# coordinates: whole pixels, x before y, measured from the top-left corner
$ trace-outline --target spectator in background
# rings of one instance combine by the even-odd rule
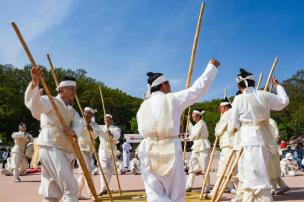
[[[296,176],[296,172],[298,169],[299,168],[297,162],[293,159],[293,155],[291,153],[287,153],[285,157],[286,158],[284,158],[280,161],[281,173],[282,176]]]
[[[282,140],[279,146],[280,146],[280,149],[285,149],[287,146],[286,142],[283,140]]]
[[[283,160],[284,156],[285,158],[287,153],[291,153],[293,155],[294,154],[294,150],[290,148],[292,147],[289,145],[285,148],[287,149],[282,150],[282,158]]]
[[[7,146],[6,151],[4,151],[2,156],[3,160],[4,160],[2,165],[2,169],[5,169],[5,165],[7,162],[7,160],[10,156],[10,148],[8,147]]]
[[[297,162],[298,166],[300,170],[304,171],[304,166],[302,164],[303,155],[304,155],[303,145],[302,143],[298,143],[295,149],[294,156],[294,157]]]
[[[122,146],[123,150],[123,158],[124,168],[127,170],[129,170],[130,153],[130,152],[132,149],[132,147],[126,139],[124,137],[124,142]]]
[[[140,168],[141,166],[140,161],[138,155],[138,153],[135,153],[135,157],[136,158],[132,159],[131,164],[131,170],[132,174],[137,175],[141,175],[141,168]]]

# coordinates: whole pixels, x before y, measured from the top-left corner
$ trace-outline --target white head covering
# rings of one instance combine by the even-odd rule
[[[90,107],[86,107],[85,106],[84,111],[88,111],[94,114],[95,112],[96,114],[97,110]]]
[[[192,110],[194,111],[191,113],[193,113],[197,114],[201,116],[206,112],[204,111]]]
[[[56,88],[56,89],[58,92],[61,87],[72,86],[76,87],[76,81],[70,80],[64,80],[63,82],[62,80]]]
[[[287,153],[285,156],[286,159],[292,160],[293,159],[293,155],[291,153]]]
[[[111,114],[105,114],[105,116],[110,118],[113,119]]]
[[[147,100],[151,95],[151,88],[159,85],[169,80],[163,75],[162,75],[160,76],[156,79],[153,81],[151,85],[149,84],[147,84],[147,91],[145,96]]]
[[[236,79],[237,83],[239,83],[243,81],[245,82],[246,87],[248,87],[248,83],[247,80],[254,80],[252,75],[250,75],[244,78],[243,77],[239,75],[239,77],[238,75]]]

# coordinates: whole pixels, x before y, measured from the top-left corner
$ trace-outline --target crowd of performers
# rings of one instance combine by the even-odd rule
[[[211,59],[204,71],[188,89],[172,93],[169,81],[162,73],[147,73],[148,79],[148,88],[146,96],[137,113],[138,131],[144,138],[136,150],[135,158],[129,164],[131,145],[125,141],[122,146],[124,163],[113,158],[111,149],[117,156],[117,149],[116,145],[121,135],[120,129],[113,125],[113,118],[109,113],[104,116],[104,126],[96,123],[94,117],[95,110],[90,107],[84,107],[84,117],[80,117],[73,107],[76,91],[76,79],[69,77],[64,77],[57,87],[58,95],[54,97],[54,101],[62,115],[67,128],[62,127],[48,97],[39,93],[39,79],[41,75],[41,70],[35,66],[31,72],[32,80],[27,87],[24,98],[26,107],[30,110],[34,118],[40,121],[41,132],[35,142],[37,154],[32,150],[28,155],[32,155],[36,165],[40,161],[42,171],[39,192],[45,202],[58,202],[62,197],[65,202],[72,202],[90,197],[84,197],[84,187],[88,186],[82,173],[76,180],[74,176],[72,163],[75,159],[74,151],[68,140],[68,136],[76,138],[88,169],[93,171],[92,159],[93,149],[90,138],[94,140],[98,137],[100,142],[98,156],[107,184],[114,174],[114,163],[117,163],[121,174],[123,169],[132,171],[132,173],[142,175],[148,202],[184,202],[186,192],[191,192],[196,175],[202,174],[205,179],[204,198],[211,199],[215,198],[221,185],[222,178],[226,170],[236,158],[237,154],[241,154],[227,187],[231,193],[235,194],[233,201],[273,201],[272,195],[285,193],[289,189],[280,176],[294,175],[297,168],[303,165],[293,159],[294,152],[287,152],[281,160],[277,143],[279,134],[276,123],[271,117],[270,110],[280,111],[289,104],[289,100],[284,89],[275,78],[271,79],[272,86],[276,89],[276,94],[256,89],[256,84],[252,74],[242,69],[236,77],[237,85],[239,90],[232,103],[226,96],[219,104],[220,119],[215,128],[215,135],[219,140],[220,152],[215,183],[211,187],[208,166],[210,159],[212,146],[208,139],[209,133],[203,117],[204,111],[192,110],[192,122],[186,125],[190,134],[183,139],[193,141],[191,156],[187,162],[188,178],[185,174],[185,164],[180,137],[180,118],[183,112],[189,107],[200,100],[207,92],[217,74],[220,63],[215,59]],[[26,126],[22,123],[19,127],[19,132],[13,133],[12,137],[15,142],[11,158],[12,174],[16,182],[20,182],[20,176],[24,171],[26,145],[33,142],[33,138],[26,131]],[[98,192],[98,196],[107,193],[106,184],[101,176],[101,186]]]

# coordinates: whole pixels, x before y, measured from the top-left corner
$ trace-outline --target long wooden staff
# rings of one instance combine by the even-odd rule
[[[242,147],[236,159],[233,163],[232,167],[226,179],[226,180],[221,188],[220,192],[219,193],[216,197],[214,201],[216,202],[219,201],[219,200],[222,195],[227,184],[230,179],[235,168],[242,154],[243,150],[243,148]],[[273,72],[278,61],[278,58],[276,57],[269,74],[265,86],[264,91],[267,91],[267,87],[269,86],[270,80],[273,74]],[[256,88],[257,89],[258,89],[261,82],[259,80],[259,83]]]
[[[268,76],[267,81],[264,88],[264,91],[267,91],[268,85],[269,87],[270,80],[273,74],[273,72],[276,66],[278,61],[278,57],[275,57],[274,63],[273,64],[271,68]]]
[[[264,73],[260,73],[258,81],[256,88],[256,90],[259,90],[261,82],[262,82],[263,74]]]
[[[204,172],[205,174],[205,177],[203,179],[201,192],[199,198],[201,201],[204,195],[204,190],[207,182],[207,178],[206,176],[208,176],[210,172],[210,169],[212,164],[215,151],[217,143],[218,143],[219,138],[217,135],[213,145],[212,151],[210,155],[210,157],[207,168]],[[224,99],[227,95],[227,90],[225,87],[224,92]]]
[[[238,153],[235,160],[232,165],[224,182],[223,186],[221,186],[221,190],[220,190],[218,195],[216,196],[215,194],[214,198],[216,199],[212,199],[212,202],[215,201],[213,202],[218,202],[224,192],[225,189],[230,179],[231,178],[234,171],[243,152],[243,148],[241,148],[241,149]]]
[[[101,166],[98,154],[96,151],[94,142],[93,138],[92,131],[87,128],[87,130],[89,134],[91,147],[93,148],[93,152],[96,158],[97,162],[99,168],[104,181],[105,181],[106,188],[109,196],[110,201],[113,201],[112,198],[108,184],[106,180],[105,175]],[[54,67],[49,54],[47,54],[47,58],[49,62],[51,71],[55,82],[57,87],[59,86],[59,82],[57,78],[56,71],[55,73]],[[84,113],[78,98],[77,93],[75,96],[77,104],[84,120],[85,120],[86,125],[89,125],[86,119],[85,118]]]
[[[190,113],[191,109],[189,106],[188,111],[187,118],[186,129],[185,136],[186,138],[189,130],[188,126],[189,128],[190,118]],[[187,146],[186,141],[187,141],[184,137],[184,141],[183,156],[183,160],[185,160],[186,154],[186,150]]]
[[[80,150],[78,143],[73,137],[69,136],[68,137],[69,141],[73,148],[76,155],[79,161],[85,177],[88,183],[88,185],[93,196],[96,202],[97,201],[101,201],[98,197],[93,183],[83,157]],[[44,89],[54,110],[55,110],[57,116],[63,128],[67,128],[67,127],[64,120],[62,115],[57,106],[52,95],[51,94],[47,85],[43,77],[41,75],[40,79],[40,83],[41,82]],[[37,65],[32,55],[17,26],[13,21],[12,25],[29,59],[33,68],[37,68]]]
[[[194,62],[196,54],[197,46],[200,30],[202,19],[203,17],[205,4],[203,2],[201,5],[199,17],[198,21],[195,35],[193,45],[192,50],[189,67],[187,77],[186,84],[186,88],[188,88],[190,87],[192,75]],[[182,113],[181,122],[181,128],[183,128],[183,125],[184,113]],[[184,148],[186,148],[187,142],[188,141],[184,140]],[[190,116],[188,112],[187,123],[190,118],[189,116]],[[185,151],[183,151],[183,157],[185,157]]]
[[[229,169],[230,166],[229,166],[234,155],[235,151],[233,149],[229,155],[228,154],[228,159],[225,166],[225,169],[222,175],[220,176],[219,183],[214,192],[214,196],[211,201],[212,202],[214,202],[214,200],[219,192],[217,191],[221,190],[221,189],[224,185],[225,181],[227,177],[226,174]]]
[[[116,158],[114,154],[112,143],[112,141],[110,135],[108,135],[108,140],[110,144],[110,147],[113,160],[114,166],[115,174],[117,181],[118,186],[120,195],[122,195],[122,192],[119,179],[118,175],[116,162]],[[106,111],[103,97],[102,93],[101,88],[99,85],[99,90],[101,98],[102,104],[105,120],[105,124],[108,132],[110,132],[110,129],[109,131],[106,115]]]
[[[213,160],[213,157],[215,152],[216,146],[218,142],[219,139],[217,135],[213,145],[212,151],[210,155],[210,157],[207,168],[204,172],[204,176],[202,184],[202,188],[199,199],[202,200],[204,192],[205,187],[207,182],[207,176],[209,175],[211,168]]]

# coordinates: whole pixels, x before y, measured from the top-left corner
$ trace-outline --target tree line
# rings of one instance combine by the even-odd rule
[[[103,124],[103,114],[101,100],[99,93],[98,87],[101,86],[105,102],[107,113],[111,113],[114,119],[114,123],[122,129],[122,134],[127,133],[137,133],[136,113],[143,100],[129,95],[118,89],[114,89],[107,86],[104,83],[87,76],[87,72],[83,69],[72,70],[65,68],[59,67],[55,69],[59,81],[65,76],[71,76],[77,79],[77,90],[79,99],[81,103],[82,107],[89,106],[98,110],[95,116],[96,123]],[[0,65],[0,139],[5,144],[12,144],[11,133],[18,130],[18,126],[21,121],[26,121],[29,130],[34,136],[38,136],[39,126],[39,122],[32,118],[30,111],[24,106],[24,93],[28,84],[31,79],[30,72],[31,66],[27,65],[22,69],[16,67],[12,65]],[[304,69],[301,69],[290,78],[281,83],[285,88],[290,99],[290,103],[283,111],[271,113],[271,117],[278,122],[280,133],[280,139],[288,140],[291,136],[299,136],[304,134],[304,107],[302,103],[304,99]],[[210,141],[214,141],[214,128],[220,117],[218,110],[220,99],[216,99],[206,102],[194,104],[191,109],[197,109],[206,111],[204,115],[204,119],[207,123],[210,136],[209,137]],[[51,73],[46,67],[43,75],[51,91],[52,95],[56,95],[56,86]],[[79,111],[75,104],[74,108]],[[187,112],[185,112],[185,119],[187,116]],[[234,99],[231,96],[231,101]]]

